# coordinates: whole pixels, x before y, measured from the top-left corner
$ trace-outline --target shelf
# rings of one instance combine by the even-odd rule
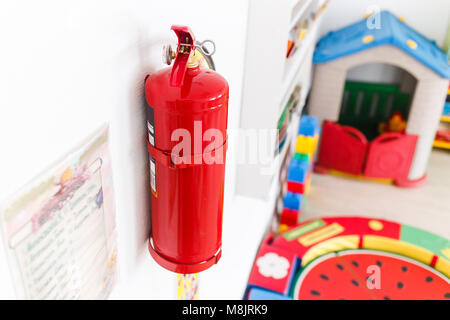
[[[250,0],[247,27],[247,40],[245,54],[245,67],[243,79],[243,89],[241,102],[240,129],[247,129],[254,128],[271,130],[278,128],[278,121],[294,88],[298,83],[302,88],[302,94],[298,108],[302,107],[307,96],[310,85],[312,70],[312,57],[321,21],[325,0],[300,0],[272,1]],[[280,163],[271,163],[270,171],[261,173],[270,167],[266,164],[242,162],[237,164],[236,183],[236,193],[240,195],[255,197],[266,200],[271,189],[274,176],[278,176],[276,170],[280,168]],[[290,35],[289,28],[303,19],[310,16],[313,12],[317,15],[308,22],[308,31],[296,50],[289,59],[286,59],[286,48]],[[271,162],[281,159],[286,155],[287,149],[283,146],[278,155],[272,157]],[[267,39],[271,39],[272,50],[267,50]],[[289,135],[286,145],[290,145],[293,136]],[[246,141],[239,141],[239,146],[245,146]],[[267,15],[271,15],[271,23],[267,23]],[[281,28],[273,28],[274,24]]]
[[[297,24],[302,16],[305,12],[310,6],[313,1],[314,0],[297,0],[299,1],[295,1],[292,10],[291,18],[288,31],[292,30]]]
[[[290,59],[286,60],[284,74],[281,89],[281,105],[284,105],[289,97],[290,93],[295,86],[296,85],[295,81],[301,66],[305,62],[305,58],[310,49],[314,49],[315,45],[316,35],[318,27],[320,24],[320,20],[323,15],[321,15],[312,25],[307,32],[297,51]]]
[[[293,150],[295,144],[300,117],[300,112],[296,112],[292,117],[293,117],[287,129],[287,140],[283,146],[281,152],[277,154],[274,161],[277,163],[274,173],[272,177],[270,192],[270,195],[273,195],[274,189],[276,189],[273,184],[277,185],[279,178],[281,166],[285,157],[289,150]],[[303,105],[299,105],[299,111],[303,107]],[[303,103],[300,99],[299,104]],[[303,102],[304,105],[304,99]]]
[[[283,186],[279,183],[281,171],[281,165],[283,164],[283,160],[286,156],[289,151],[292,156],[294,152],[296,142],[298,134],[298,128],[300,120],[301,115],[301,111],[294,114],[291,122],[288,129],[288,140],[284,146],[282,151],[279,155],[277,170],[272,179],[269,193],[268,198],[268,206],[272,213],[272,220],[268,227],[271,232],[275,232],[272,228],[273,219],[277,219],[273,212],[276,212],[277,203],[279,199],[279,196],[281,189]]]

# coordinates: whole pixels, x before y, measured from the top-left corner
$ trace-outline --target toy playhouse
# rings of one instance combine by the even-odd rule
[[[315,170],[321,172],[343,173],[365,178],[392,182],[397,185],[406,187],[420,185],[425,182],[427,163],[446,97],[450,72],[446,54],[437,47],[435,43],[429,40],[389,12],[383,11],[375,18],[379,19],[379,27],[366,19],[328,34],[320,40],[314,54],[315,72],[309,102],[309,113],[317,117],[322,126],[322,136]],[[346,81],[347,73],[355,67],[376,64],[390,65],[403,69],[402,77],[398,84],[359,82]]]

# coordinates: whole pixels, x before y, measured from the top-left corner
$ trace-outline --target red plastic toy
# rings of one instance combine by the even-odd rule
[[[334,122],[326,121],[323,125],[322,138],[319,151],[319,156],[315,172],[324,173],[330,169],[353,175],[369,178],[376,178],[393,180],[397,185],[406,187],[415,186],[413,183],[406,183],[413,158],[417,141],[417,136],[398,132],[390,132],[380,135],[372,141],[368,142],[364,135],[356,128],[340,125]],[[425,182],[425,177],[421,182]]]

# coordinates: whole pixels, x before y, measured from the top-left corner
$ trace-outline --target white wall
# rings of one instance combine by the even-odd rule
[[[371,11],[371,8],[378,7],[382,10],[388,10],[394,13],[395,15],[405,17],[406,23],[430,39],[435,40],[440,47],[444,45],[450,14],[450,1],[446,0],[371,0],[330,0],[321,28],[321,37],[325,35],[329,31],[338,29],[362,19],[365,13]],[[390,66],[362,66],[357,70],[349,71],[348,78],[357,81],[365,81],[395,83],[401,76],[401,71],[390,68]]]
[[[111,147],[115,185],[119,242],[119,283],[112,296],[116,298],[175,298],[175,276],[155,264],[148,253],[146,246],[149,222],[149,195],[143,91],[143,82],[145,75],[161,68],[161,49],[166,40],[176,41],[170,29],[171,24],[185,24],[190,26],[199,40],[209,38],[216,42],[217,52],[214,57],[217,69],[230,83],[229,128],[238,128],[247,10],[247,1],[176,0],[168,1],[145,0],[115,1],[109,0],[95,1],[81,0],[59,1],[9,0],[0,3],[0,143],[1,147],[0,172],[0,201],[13,192],[64,154],[102,123],[110,121]],[[0,298],[13,298],[14,294],[9,282],[9,274],[4,257],[0,251]],[[227,172],[225,209],[229,206],[234,187],[235,170],[232,161],[228,161]],[[233,159],[235,141],[229,141],[228,159]]]

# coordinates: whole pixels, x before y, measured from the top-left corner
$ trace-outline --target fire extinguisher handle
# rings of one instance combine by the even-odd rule
[[[192,50],[195,50],[195,38],[190,28],[186,26],[173,25],[171,28],[177,36],[178,40],[177,53],[172,70],[170,77],[170,85],[176,87],[181,87],[183,83],[187,67],[188,60]]]

